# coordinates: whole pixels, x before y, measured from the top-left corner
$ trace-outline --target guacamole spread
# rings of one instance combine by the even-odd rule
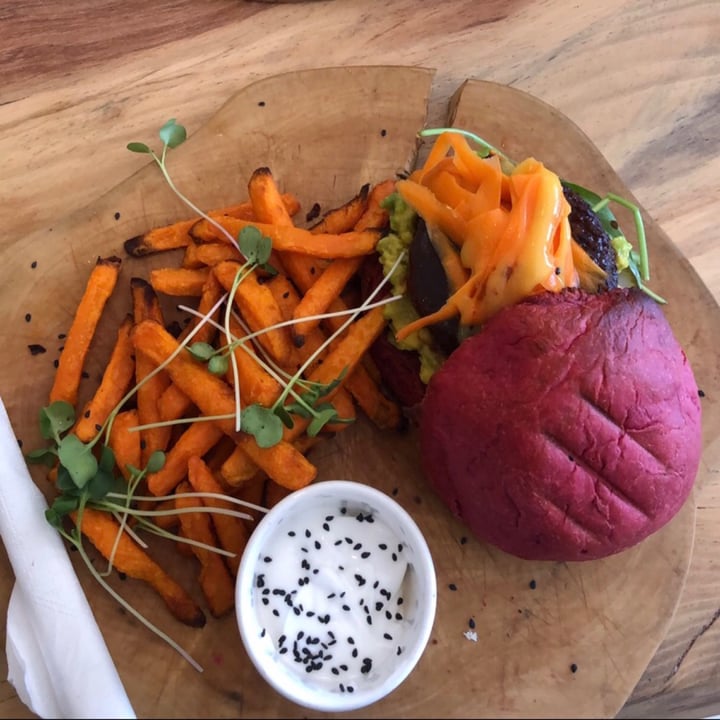
[[[402,252],[406,252],[389,281],[394,294],[402,295],[402,299],[385,306],[384,311],[391,328],[390,339],[399,349],[416,351],[420,359],[420,378],[425,383],[429,382],[432,375],[441,365],[445,359],[443,355],[433,348],[431,332],[426,328],[411,334],[400,343],[394,338],[398,330],[418,318],[418,314],[407,295],[408,250],[414,235],[417,218],[417,214],[401,197],[398,193],[392,193],[382,204],[389,211],[390,232],[378,242],[377,248],[384,275],[388,274]]]

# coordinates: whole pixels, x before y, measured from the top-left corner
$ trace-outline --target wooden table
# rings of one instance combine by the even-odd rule
[[[432,98],[440,110],[451,93],[468,77],[490,80],[525,90],[561,110],[587,133],[642,204],[688,258],[716,298],[720,298],[720,246],[715,242],[720,180],[720,7],[716,1],[622,0],[565,2],[561,0],[447,0],[437,3],[408,0],[330,0],[275,4],[234,0],[156,0],[152,5],[136,0],[68,0],[62,4],[28,0],[21,3],[0,2],[0,155],[3,159],[0,214],[5,242],[52,224],[54,219],[87,204],[137,169],[137,160],[123,149],[127,138],[148,138],[169,115],[177,116],[191,130],[201,125],[233,93],[254,80],[287,70],[336,65],[379,64],[419,65],[436,69]],[[621,717],[696,717],[720,712],[720,638],[717,549],[720,544],[720,481],[707,483],[698,495],[697,530],[693,557],[685,589],[669,632],[622,711]],[[6,681],[0,688],[1,717],[32,717]],[[0,570],[11,572],[3,550]],[[58,178],[59,162],[70,171]],[[6,677],[4,652],[0,676]],[[8,588],[0,599],[6,606]]]

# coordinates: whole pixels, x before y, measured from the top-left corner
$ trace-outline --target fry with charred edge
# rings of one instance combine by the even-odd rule
[[[225,562],[234,577],[237,573],[240,561],[249,536],[248,529],[242,519],[234,516],[216,513],[211,516],[211,520],[218,538],[223,549],[233,553],[235,557],[225,557]],[[224,489],[217,480],[206,463],[199,456],[192,456],[188,463],[188,477],[190,484],[195,491],[201,493],[207,493],[224,494]],[[238,509],[232,503],[218,499],[205,497],[202,501],[208,507],[230,509]]]
[[[253,172],[248,183],[248,189],[249,199],[252,206],[255,219],[259,222],[273,224],[279,224],[287,226],[292,225],[290,213],[288,212],[269,168],[261,167]]]
[[[162,468],[157,472],[148,474],[147,481],[149,492],[157,496],[170,494],[187,475],[189,458],[193,456],[203,456],[220,441],[223,433],[214,422],[207,421],[191,423],[166,454],[165,462]]]
[[[234,606],[234,581],[221,555],[206,548],[190,545],[192,551],[200,563],[199,582],[213,617],[220,617],[231,611]],[[209,513],[200,512],[184,512],[179,515],[183,536],[214,547],[217,542]],[[177,510],[195,508],[198,502],[191,498],[177,496],[175,502]],[[183,481],[178,488],[178,493],[190,493],[193,489],[187,481]]]
[[[133,408],[117,414],[112,425],[109,438],[109,445],[114,453],[116,464],[125,479],[129,481],[131,473],[128,468],[129,465],[139,469],[142,461],[140,438],[140,433],[129,430],[139,424],[137,410]]]
[[[135,356],[136,382],[140,386],[136,393],[139,423],[143,425],[156,423],[161,420],[159,409],[159,398],[170,383],[166,372],[160,372],[145,381],[146,377],[155,367],[141,348],[136,348]],[[158,296],[150,284],[142,278],[134,277],[131,280],[131,292],[135,325],[147,319],[163,324],[163,318]],[[142,463],[144,467],[152,453],[158,450],[165,450],[171,438],[171,428],[167,426],[152,428],[141,431]]]
[[[387,210],[382,207],[382,203],[395,189],[395,181],[389,179],[375,185],[370,193],[366,210],[353,227],[356,230],[365,230],[371,228],[385,228],[389,221],[389,214]]]
[[[329,233],[334,234],[347,232],[355,228],[356,224],[362,216],[367,206],[370,184],[364,184],[357,195],[344,204],[327,212],[320,221],[311,227],[310,231],[314,234]]]
[[[191,219],[177,222],[170,225],[155,228],[141,235],[128,239],[124,244],[124,251],[134,257],[141,257],[151,254],[185,247],[191,242],[190,229],[200,218],[196,217]],[[249,202],[243,203],[214,211],[214,214],[220,214],[244,219],[253,220],[252,208]],[[297,198],[291,194],[283,194],[282,199],[290,215],[296,214],[300,207]]]
[[[300,253],[319,258],[334,259],[340,257],[354,257],[372,253],[380,237],[380,232],[375,230],[356,231],[334,234],[313,234],[308,230],[297,227],[246,221],[227,217],[211,217],[233,237],[237,237],[244,227],[255,226],[262,234],[271,238],[274,249],[281,253],[290,252]],[[228,242],[227,238],[213,225],[204,219],[193,225],[190,235],[199,242]]]
[[[122,531],[113,558],[113,566],[117,571],[150,584],[162,598],[174,617],[185,624],[194,627],[201,627],[205,625],[206,619],[202,610],[179,584],[138,545],[126,533]],[[105,558],[109,559],[120,529],[118,522],[108,513],[87,507],[83,510],[81,531]],[[77,526],[77,512],[72,512],[71,517]]]
[[[98,427],[103,425],[114,408],[122,399],[130,387],[135,374],[135,359],[134,348],[130,336],[133,323],[133,318],[128,314],[119,327],[115,343],[100,384],[91,399],[87,402],[75,428],[75,433],[80,440],[87,443],[98,433]]]
[[[209,268],[200,268],[196,269],[163,267],[155,269],[150,272],[150,282],[155,291],[164,294],[174,296],[193,296],[197,297],[201,295],[206,281],[210,272]]]
[[[299,452],[290,444],[282,441],[270,448],[259,448],[253,437],[242,432],[236,433],[234,419],[219,419],[214,422],[240,445],[258,466],[279,483],[295,489],[311,483],[316,477],[317,469]],[[187,352],[181,352],[165,367],[172,379],[193,401],[203,414],[210,416],[233,416],[236,411],[233,389],[222,379],[213,375],[202,365],[193,360]],[[158,323],[147,321],[135,326],[133,330],[133,341],[136,347],[143,347],[157,365],[165,361],[178,347],[177,341]]]
[[[113,257],[98,258],[89,277],[82,297],[78,305],[59,360],[58,366],[50,393],[50,403],[61,400],[76,405],[79,386],[86,357],[104,308],[115,287],[121,266],[121,258]]]
[[[256,275],[252,272],[238,285],[234,298],[234,302],[240,314],[252,331],[259,331],[282,322],[284,318],[272,293],[267,287],[259,283]],[[292,355],[292,341],[287,327],[274,329],[259,336],[258,340],[278,365],[284,366]],[[228,292],[232,290],[233,283],[240,267],[238,263],[228,261],[216,265],[213,270],[220,283]]]

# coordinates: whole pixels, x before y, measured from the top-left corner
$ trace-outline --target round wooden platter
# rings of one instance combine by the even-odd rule
[[[605,560],[575,564],[520,561],[475,540],[431,492],[419,468],[416,431],[387,434],[361,419],[353,428],[315,447],[309,455],[319,468],[319,480],[346,478],[366,482],[392,494],[413,515],[427,538],[436,564],[439,592],[437,617],[428,649],[407,681],[386,699],[349,717],[613,716],[623,705],[665,634],[681,591],[692,550],[695,514],[692,497],[670,524],[635,548]],[[246,197],[246,183],[255,167],[269,166],[283,190],[297,194],[303,204],[300,220],[316,201],[324,211],[351,198],[363,183],[378,181],[412,167],[417,151],[416,133],[425,124],[433,72],[416,67],[338,67],[289,73],[257,82],[235,95],[202,129],[189,128],[189,141],[171,154],[168,166],[177,185],[201,207],[214,209]],[[86,393],[102,371],[118,323],[129,307],[129,279],[169,259],[134,260],[123,255],[122,241],[149,228],[189,216],[144,156],[138,156],[139,171],[78,213],[5,249],[0,274],[0,290],[6,315],[1,332],[7,359],[0,367],[0,389],[17,434],[27,450],[38,445],[37,410],[46,403],[56,356],[96,256],[123,256],[122,276],[92,349]],[[306,717],[319,715],[291,704],[271,690],[248,662],[232,616],[210,620],[201,631],[174,622],[158,597],[140,582],[114,582],[131,602],[188,650],[205,668],[201,674],[119,608],[72,557],[134,707],[140,717]],[[517,159],[532,154],[563,176],[603,192],[630,194],[584,133],[551,107],[519,91],[487,82],[469,81],[456,91],[447,120],[479,133]],[[701,387],[717,384],[718,368],[710,343],[718,333],[718,311],[707,290],[667,237],[646,217],[655,289],[668,298],[667,315],[693,364]],[[201,601],[194,560],[179,556],[172,546],[153,546],[152,551]],[[705,449],[717,455],[718,416],[712,404],[705,407]],[[31,357],[28,344],[44,344],[47,353]],[[33,469],[35,479],[50,494],[45,476]],[[478,642],[465,637],[472,617]],[[58,192],[69,178],[58,178]]]

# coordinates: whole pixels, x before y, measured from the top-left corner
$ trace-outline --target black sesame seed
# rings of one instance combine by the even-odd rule
[[[265,107],[266,103],[266,102],[262,100],[258,102],[258,106],[261,107]]]
[[[345,515],[347,513],[347,509],[346,507],[342,507],[340,510],[341,514]]]
[[[372,617],[369,615],[367,615],[366,618],[367,624],[372,625]]]
[[[43,345],[37,344],[28,344],[28,348],[32,356],[45,353],[47,349]]]
[[[322,526],[325,531],[329,531],[330,528],[328,523],[326,522],[322,524],[324,525]]]
[[[402,650],[401,646],[398,646],[396,651],[396,655],[398,655],[398,656],[402,654]]]
[[[32,318],[32,316],[30,313],[26,313],[25,316],[25,320],[26,322],[30,322]]]
[[[534,590],[537,586],[536,580],[534,579],[532,579],[529,583],[529,587]]]
[[[403,620],[403,616],[401,613],[397,612],[396,612],[395,616],[395,620],[399,621]]]
[[[121,216],[120,212],[115,212],[114,215],[115,220],[119,220]]]
[[[305,536],[306,538],[310,538],[311,536],[311,531],[308,529],[306,529],[305,532]]]
[[[356,648],[354,648],[351,654],[353,658],[357,658],[359,653],[358,649]]]
[[[334,542],[334,546],[338,546],[338,545],[342,544],[342,540],[338,539],[340,540],[338,540]]]
[[[380,543],[378,546],[380,550],[386,550],[388,546],[384,543]]]
[[[38,264],[37,261],[32,261],[31,264],[31,268],[34,269],[36,268]]]
[[[359,586],[363,586],[366,582],[366,580],[363,576],[359,574],[355,574],[354,577],[357,582]]]
[[[387,611],[386,609],[385,614],[386,619],[391,620],[392,618],[392,614],[388,609]]]
[[[288,648],[286,647],[281,647],[278,652],[280,655],[285,654],[288,652]]]
[[[331,671],[334,675],[339,675],[339,671],[338,668],[332,666]]]
[[[260,588],[264,587],[265,583],[264,577],[265,578],[264,574],[259,574],[256,579],[256,585],[259,589]]]
[[[288,536],[293,537],[297,536],[296,535],[296,532],[292,530],[287,532]]]
[[[578,667],[576,663],[572,663],[570,666],[570,669],[572,673],[576,673],[578,669]]]
[[[266,633],[266,629],[264,628],[263,628],[260,634],[260,638],[265,637]]]
[[[315,542],[314,540],[314,545],[315,549],[320,550],[321,548],[322,547],[320,542],[316,540]]]
[[[269,599],[267,598],[261,598],[263,605],[266,605],[266,607],[269,603]]]
[[[471,617],[468,621],[468,625],[470,629],[475,629],[476,625],[475,620]]]
[[[352,693],[354,692],[354,687],[349,685],[347,687],[347,692]]]
[[[398,605],[402,605],[404,601],[403,597],[401,595],[399,598],[398,596],[397,603]]]
[[[279,645],[283,645],[285,642],[287,638],[288,637],[284,634],[282,634],[278,639],[278,643]]]
[[[376,601],[375,606],[375,608],[376,612],[380,612],[384,606],[384,603],[380,601]]]
[[[396,553],[394,551],[391,555],[393,561],[396,562],[397,562],[398,558]]]
[[[83,379],[88,379],[90,376],[88,372],[83,370],[81,375]]]
[[[98,433],[99,432],[102,430],[102,426],[101,425],[96,423],[95,425],[95,429]],[[141,449],[143,449],[143,445],[141,441]]]
[[[263,558],[263,562],[268,563],[272,562],[272,557],[270,556],[264,556]]]
[[[392,640],[392,636],[388,633],[384,633],[383,635],[384,639],[388,640]]]
[[[705,396],[705,392],[702,389],[698,389],[698,396],[702,398],[706,397]]]
[[[362,543],[357,543],[353,546],[353,550],[358,550],[362,547]]]
[[[468,539],[466,536],[462,536],[460,539],[460,544],[463,545],[467,543]]]
[[[384,137],[387,135],[387,130],[385,129],[381,129],[380,134],[383,138]]]
[[[453,591],[457,591],[457,587],[455,583],[450,583],[448,586],[449,590]]]
[[[354,645],[355,643],[355,641],[353,637],[352,636],[348,636],[347,639],[348,644]]]
[[[91,411],[90,410],[86,410],[84,414],[84,416],[86,419],[90,417],[91,413]]]

